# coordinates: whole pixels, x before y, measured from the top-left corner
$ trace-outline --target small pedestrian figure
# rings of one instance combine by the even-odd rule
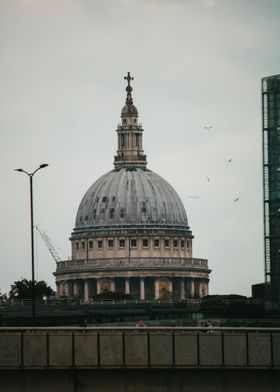
[[[207,326],[207,333],[212,333],[213,331],[213,326],[210,319],[209,321],[208,319]]]
[[[136,323],[136,328],[141,328],[145,327],[144,321],[140,319],[138,319]]]

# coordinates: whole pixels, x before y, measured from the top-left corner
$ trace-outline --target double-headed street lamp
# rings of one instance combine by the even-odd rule
[[[29,176],[30,184],[30,204],[31,226],[31,255],[32,275],[32,291],[31,289],[32,295],[32,325],[35,326],[35,284],[34,263],[34,234],[33,213],[33,177],[35,173],[39,170],[44,168],[48,166],[48,164],[44,163],[46,164],[41,164],[36,170],[31,173],[29,173],[26,171],[20,168],[15,170],[19,172],[22,172]]]

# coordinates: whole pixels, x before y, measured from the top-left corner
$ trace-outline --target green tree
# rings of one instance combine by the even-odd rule
[[[9,293],[9,297],[12,299],[32,299],[32,280],[23,279],[20,281],[15,281],[13,285],[11,285],[11,289]],[[35,281],[35,298],[41,299],[44,297],[50,298],[49,297],[55,294],[51,287],[47,285],[48,284],[44,281]]]

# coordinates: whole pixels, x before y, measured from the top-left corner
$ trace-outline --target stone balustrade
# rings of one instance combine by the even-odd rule
[[[135,269],[139,268],[143,269],[143,266],[145,269],[154,268],[177,268],[192,267],[196,269],[208,269],[208,262],[206,259],[190,258],[145,258],[141,257],[137,258],[133,257],[134,258],[102,259],[95,259],[73,260],[61,261],[57,263],[57,272],[68,270],[85,269],[92,268],[101,269],[99,268],[114,269],[117,267],[119,269],[124,268]]]

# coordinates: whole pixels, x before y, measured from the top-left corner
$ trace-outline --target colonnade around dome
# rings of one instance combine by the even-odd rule
[[[207,260],[203,259],[170,257],[162,258],[158,257],[136,257],[132,258],[128,257],[120,258],[112,259],[94,259],[72,260],[62,261],[57,264],[56,278],[57,290],[58,295],[62,297],[77,298],[83,299],[86,302],[102,293],[110,292],[117,293],[128,294],[130,298],[139,300],[167,298],[185,300],[183,299],[200,298],[208,294],[208,275],[209,273]]]
[[[128,298],[140,300],[176,299],[183,300],[188,299],[201,298],[208,294],[208,278],[187,277],[171,277],[169,276],[155,277],[151,275],[136,277],[111,277],[107,274],[105,278],[88,278],[70,279],[62,281],[56,281],[57,288],[57,292],[60,297],[65,297],[75,299],[80,299],[87,303],[93,298],[97,298],[100,293],[115,293],[117,299],[117,294],[127,294]]]

